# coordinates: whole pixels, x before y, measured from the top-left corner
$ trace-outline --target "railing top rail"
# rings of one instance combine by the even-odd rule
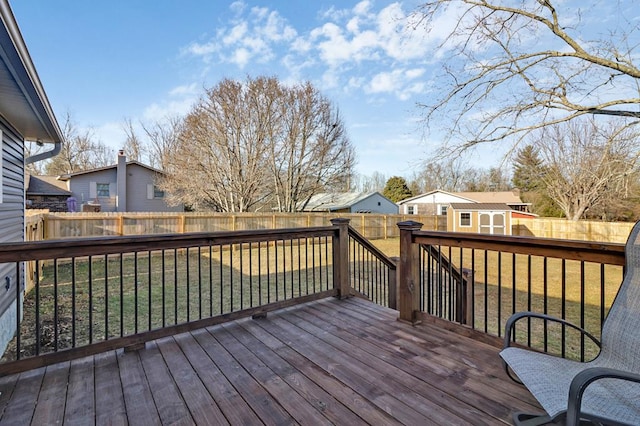
[[[349,225],[349,235],[355,240],[369,251],[379,260],[392,270],[396,270],[396,263],[392,260],[384,253],[371,243],[371,242]]]
[[[430,231],[413,231],[412,236],[412,243],[434,245],[438,245],[499,251],[520,254],[542,256],[574,260],[579,260],[616,265],[625,265],[624,244],[616,243],[555,239],[515,236],[507,236],[452,232]]]
[[[339,228],[332,226],[321,227],[276,229],[188,233],[180,234],[159,234],[139,236],[119,236],[24,242],[0,243],[0,263],[61,258],[124,253],[140,251],[185,248],[209,245],[262,242],[312,237],[333,236]]]

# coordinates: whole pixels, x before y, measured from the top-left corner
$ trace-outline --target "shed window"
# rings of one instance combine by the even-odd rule
[[[97,197],[104,198],[108,198],[110,195],[110,187],[109,183],[96,183],[96,193]]]
[[[471,213],[469,212],[461,212],[460,215],[460,226],[463,227],[470,227],[471,225]]]

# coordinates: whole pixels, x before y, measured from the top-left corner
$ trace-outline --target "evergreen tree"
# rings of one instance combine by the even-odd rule
[[[543,161],[540,157],[539,151],[532,145],[527,145],[517,151],[514,161],[514,168],[512,180],[513,185],[520,190],[520,194],[523,201],[532,204],[531,211],[541,216],[550,217],[562,217],[563,215],[561,210],[553,200],[548,196],[543,176],[546,172],[546,168]]]
[[[395,203],[411,197],[413,194],[408,185],[406,181],[403,177],[393,176],[387,182],[383,191],[383,195],[391,200]]]

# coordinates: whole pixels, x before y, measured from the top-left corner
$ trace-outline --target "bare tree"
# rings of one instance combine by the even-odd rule
[[[166,188],[172,191],[172,196],[187,204],[229,212],[237,212],[248,211],[264,198],[264,185],[267,167],[266,142],[266,124],[270,119],[267,113],[262,110],[256,111],[256,107],[261,105],[260,90],[249,81],[247,86],[240,82],[226,79],[213,88],[207,90],[205,95],[187,116],[184,123],[184,127],[178,138],[176,147],[168,152]]]
[[[269,121],[269,160],[274,186],[275,200],[279,211],[291,212],[304,207],[312,196],[329,188],[337,188],[343,191],[349,189],[355,158],[355,152],[347,136],[345,127],[338,110],[308,82],[294,87],[283,87],[272,77],[268,83],[273,86],[279,86],[276,91],[281,94],[277,99],[277,115],[279,122]]]
[[[388,179],[384,174],[377,171],[374,171],[370,176],[362,175],[358,177],[360,181],[358,187],[363,192],[382,192],[385,186]]]
[[[598,6],[617,9],[615,19],[604,20],[598,17],[587,22],[581,18],[588,11],[577,8],[574,2],[556,2],[552,0],[505,2],[494,0],[433,0],[425,3],[414,12],[412,25],[423,25],[437,37],[447,28],[436,55],[444,58],[443,76],[437,83],[446,87],[443,94],[432,103],[422,105],[426,111],[426,124],[446,122],[451,137],[460,137],[455,150],[463,150],[479,143],[496,141],[511,137],[517,142],[533,130],[593,114],[631,117],[633,124],[639,117],[639,87],[640,69],[637,64],[638,32],[635,5],[621,2],[601,2]]]
[[[169,151],[167,169],[168,175],[164,185],[180,202],[225,211],[247,211],[263,208],[274,208],[280,211],[293,211],[317,192],[333,187],[348,187],[355,156],[338,111],[308,83],[291,87],[282,85],[276,78],[259,77],[241,82],[227,79],[210,89],[187,116],[175,149]]]
[[[137,161],[143,161],[146,154],[146,148],[143,142],[139,137],[130,118],[125,118],[122,124],[122,128],[126,136],[125,143],[123,147],[123,150],[128,160]]]
[[[164,119],[149,123],[140,123],[148,139],[148,147],[146,148],[149,162],[150,165],[161,170],[167,169],[173,150],[177,149],[179,136],[183,130],[184,119],[178,116],[168,116]]]
[[[629,181],[637,179],[640,150],[638,139],[639,135],[628,123],[609,123],[602,126],[593,119],[555,125],[538,132],[532,142],[539,151],[543,164],[540,175],[549,197],[555,201],[569,220],[579,220],[590,210],[606,210],[609,204],[616,204],[616,200],[629,198]]]
[[[115,156],[114,151],[102,143],[94,140],[94,135],[91,129],[80,131],[74,121],[70,113],[67,111],[62,129],[63,139],[61,150],[59,154],[51,159],[45,166],[46,173],[50,175],[72,173],[113,164]]]
[[[431,161],[424,163],[420,171],[414,173],[409,186],[415,194],[423,193],[435,190],[440,190],[453,192],[462,190],[464,179],[469,177],[469,171],[472,169],[459,157],[455,159],[441,159],[437,161]]]

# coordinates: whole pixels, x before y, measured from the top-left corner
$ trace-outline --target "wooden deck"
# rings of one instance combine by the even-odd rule
[[[502,370],[496,348],[428,324],[414,327],[396,320],[398,313],[360,299],[337,300],[332,298],[271,313],[267,318],[241,320],[148,343],[145,349],[129,352],[115,351],[0,378],[0,423],[13,425],[70,424],[127,424],[142,425],[165,424],[349,424],[407,424],[420,425],[509,423],[512,410],[542,411],[524,388],[510,381]]]

